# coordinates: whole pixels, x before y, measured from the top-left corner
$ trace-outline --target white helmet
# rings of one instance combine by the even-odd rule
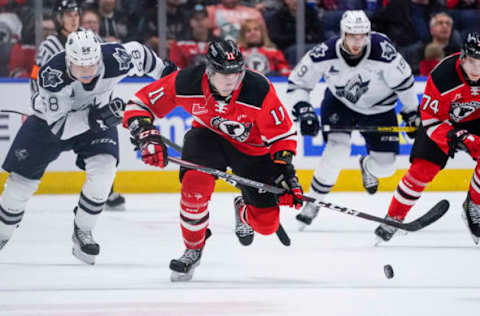
[[[101,61],[102,57],[100,42],[96,35],[90,30],[83,30],[70,33],[67,39],[65,48],[67,65],[71,63],[80,66],[89,66],[97,64]]]
[[[367,16],[364,11],[360,10],[348,10],[344,12],[344,13],[340,22],[340,26],[341,36],[344,40],[346,33],[353,34],[365,34],[369,35],[371,31],[371,24]]]

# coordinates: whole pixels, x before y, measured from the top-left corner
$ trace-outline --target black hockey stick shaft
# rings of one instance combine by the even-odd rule
[[[290,246],[291,244],[291,240],[290,238],[284,229],[281,223],[280,222],[278,229],[277,228],[276,234],[282,244],[286,246]],[[166,144],[174,149],[180,153],[182,152],[182,147],[177,144],[174,142],[163,136],[162,137],[162,138]],[[237,187],[238,188],[239,187],[235,185],[235,187]]]
[[[354,131],[365,132],[412,132],[416,131],[417,127],[403,126],[356,126],[358,127],[352,126],[338,126],[322,125],[321,128],[323,132],[350,132]]]
[[[408,223],[395,222],[384,218],[379,217],[347,207],[341,206],[328,202],[321,201],[309,196],[304,195],[304,200],[335,211],[349,215],[358,217],[363,219],[393,226],[406,231],[417,231],[431,224],[439,219],[448,211],[449,205],[447,200],[440,201],[425,214],[413,221]],[[277,194],[285,193],[285,189],[273,186],[238,176],[234,174],[229,174],[219,170],[192,163],[173,157],[169,157],[169,161],[178,164],[187,168],[194,169],[217,176],[227,182],[236,186],[238,184],[249,186],[272,193]]]

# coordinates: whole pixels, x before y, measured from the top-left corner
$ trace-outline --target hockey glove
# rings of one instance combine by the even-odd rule
[[[402,112],[400,113],[404,122],[405,122],[407,127],[414,127],[418,128],[420,125],[421,120],[418,111],[413,111],[406,113]],[[416,130],[412,132],[407,132],[407,136],[412,139],[414,139],[416,134]]]
[[[292,113],[294,115],[295,121],[300,121],[300,130],[302,135],[316,136],[320,129],[320,123],[312,105],[308,102],[300,101],[294,105]]]
[[[136,146],[136,150],[140,150],[142,159],[146,164],[163,168],[168,164],[168,152],[157,128],[152,124],[152,120],[147,117],[136,117],[129,120],[128,127],[132,136],[132,143]]]
[[[97,132],[105,131],[109,128],[116,126],[122,122],[123,114],[125,107],[125,103],[122,99],[117,97],[112,100],[106,105],[100,108],[92,107],[90,109],[88,118],[90,127],[92,131]]]
[[[303,192],[302,188],[299,183],[297,178],[295,169],[292,163],[293,154],[289,151],[279,151],[274,154],[273,159],[274,162],[278,167],[280,171],[280,175],[275,179],[275,183],[285,188],[287,192],[279,196],[279,205],[282,205],[297,208],[295,209],[300,209],[303,203]]]
[[[452,159],[457,150],[462,150],[467,151],[474,160],[477,160],[480,156],[480,137],[476,135],[471,134],[466,130],[452,130],[448,132],[447,136],[449,148],[448,154]]]

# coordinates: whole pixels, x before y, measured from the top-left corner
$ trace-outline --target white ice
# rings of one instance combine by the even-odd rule
[[[210,226],[214,235],[207,242],[202,261],[190,283],[170,283],[169,260],[180,256],[184,249],[178,221],[179,194],[127,195],[127,212],[103,212],[94,236],[102,247],[95,266],[84,265],[71,256],[72,210],[78,197],[73,195],[35,196],[29,205],[24,220],[12,239],[0,253],[0,316],[32,315],[49,316],[96,315],[109,316],[193,315],[334,315],[399,316],[480,315],[480,249],[474,245],[460,216],[464,193],[425,193],[406,219],[412,221],[443,197],[452,202],[449,212],[436,223],[422,231],[394,237],[392,242],[373,248],[375,223],[323,208],[315,222],[303,232],[298,232],[293,210],[282,209],[281,221],[292,239],[291,247],[284,247],[275,236],[257,236],[250,247],[240,246],[233,232],[233,194],[214,194],[211,204]],[[379,193],[373,196],[362,193],[335,193],[330,196],[329,201],[383,217],[393,193]],[[391,263],[395,273],[394,279],[386,279],[382,268]]]

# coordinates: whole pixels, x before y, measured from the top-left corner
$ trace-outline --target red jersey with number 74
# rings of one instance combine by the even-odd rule
[[[192,127],[207,128],[217,133],[227,140],[238,150],[249,155],[257,156],[274,153],[283,150],[287,150],[296,153],[296,130],[287,111],[280,101],[270,81],[261,74],[247,70],[241,82],[227,101],[217,100],[212,93],[204,65],[177,71],[146,86],[137,92],[127,106],[124,115],[123,126],[127,127],[129,119],[137,116],[164,117],[176,106],[180,106],[193,116]]]
[[[470,86],[465,79],[466,75],[460,67],[460,54],[456,53],[446,58],[433,70],[428,78],[420,108],[422,123],[426,130],[427,134],[440,148],[443,152],[448,153],[447,134],[450,130],[457,128],[461,128],[461,124],[467,122],[480,118],[480,86]]]

